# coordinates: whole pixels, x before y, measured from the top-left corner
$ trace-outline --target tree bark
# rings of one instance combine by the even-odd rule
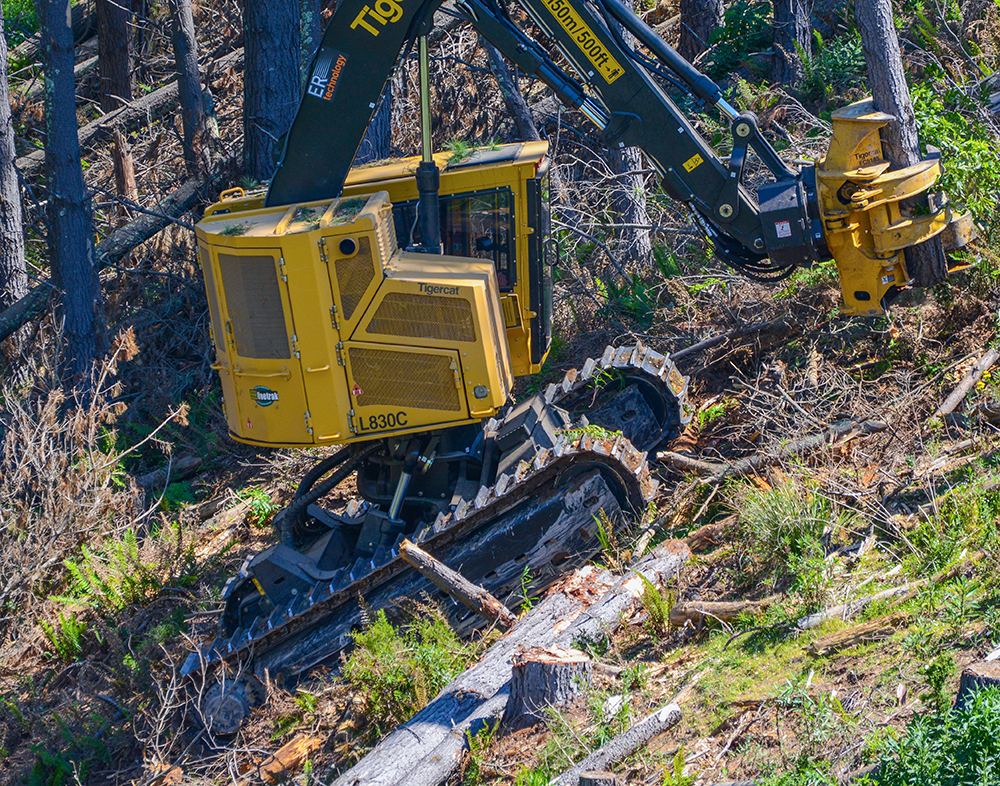
[[[379,100],[379,105],[366,131],[353,163],[355,166],[388,158],[391,150],[391,122],[392,112],[391,83],[387,83]]]
[[[680,721],[682,716],[680,709],[676,704],[669,704],[645,718],[620,735],[586,757],[582,761],[553,780],[551,786],[577,786],[583,773],[595,769],[605,770],[610,764],[616,763],[637,751],[639,747],[646,744],[655,736],[670,729]]]
[[[96,12],[94,0],[83,0],[73,6],[71,12],[71,20],[73,35],[73,42],[79,44],[86,40],[96,32]],[[19,44],[11,53],[15,59],[23,61],[35,61],[43,57],[42,35],[39,33]]]
[[[25,260],[25,251],[19,186],[15,166],[15,144],[9,94],[7,70],[8,53],[4,33],[4,22],[2,10],[0,10],[0,310],[7,308],[27,293],[27,282]]]
[[[580,786],[624,786],[624,782],[613,773],[605,771],[595,770],[592,770],[581,773],[579,780]]]
[[[320,45],[323,27],[322,20],[322,11],[323,3],[319,0],[300,0],[300,40],[301,86],[304,91],[309,76],[311,63]]]
[[[894,633],[898,625],[909,619],[909,614],[905,612],[897,612],[818,638],[805,648],[809,654],[816,656],[822,656],[858,645],[865,642],[886,638]]]
[[[723,24],[723,3],[719,0],[680,0],[680,35],[678,51],[687,61],[692,61],[708,48],[712,32]]]
[[[807,58],[811,56],[812,48],[812,26],[811,22],[812,0],[774,0],[773,5],[774,27],[774,40],[772,52],[772,81],[795,88],[800,84],[804,76],[803,57]]]
[[[205,156],[206,115],[203,101],[196,40],[191,0],[168,0],[171,17],[171,34],[176,66],[178,93],[182,116],[184,154],[189,176],[194,178],[208,175],[209,166]]]
[[[960,712],[968,708],[974,703],[976,693],[986,687],[1000,687],[1000,661],[979,661],[971,664],[963,670],[960,680],[960,686],[956,698],[955,709]]]
[[[519,89],[509,66],[496,49],[489,41],[481,37],[480,42],[483,46],[487,55],[490,69],[498,82],[503,100],[509,114],[514,123],[519,140],[536,141],[541,139],[540,135],[524,99]]]
[[[103,112],[108,113],[129,104],[133,97],[132,38],[129,26],[131,14],[123,0],[97,0],[98,42],[99,47],[98,66],[100,85],[100,104]],[[122,198],[135,202],[138,197],[136,187],[132,153],[121,131],[116,129],[113,137],[114,145],[112,158],[117,192]],[[126,222],[128,215],[125,210],[118,210],[118,224]]]
[[[244,7],[244,33],[245,55],[244,84],[244,158],[247,175],[261,182],[269,180],[274,172],[282,138],[294,119],[300,96],[300,57],[299,8],[298,0],[246,0]]]
[[[60,294],[65,349],[62,366],[77,381],[86,385],[93,364],[103,350],[105,326],[100,284],[94,257],[91,203],[83,181],[76,118],[74,73],[74,49],[69,0],[38,0],[40,24],[45,44],[44,73],[46,84],[45,120],[46,128],[45,158],[48,191],[48,212],[50,232],[48,244],[54,282]]]
[[[407,539],[400,544],[400,555],[419,572],[436,586],[491,623],[496,623],[502,630],[508,630],[516,624],[517,619],[509,609],[485,589],[474,584],[417,546]]]
[[[590,657],[578,650],[555,647],[532,647],[514,655],[509,696],[503,721],[504,725],[511,729],[522,728],[545,720],[547,707],[564,707],[590,686],[592,666]]]
[[[619,242],[622,248],[621,259],[635,262],[641,269],[652,262],[652,235],[646,227],[650,225],[645,188],[645,175],[638,173],[646,168],[641,150],[636,147],[617,148],[613,146],[608,152],[607,160],[612,171],[616,176],[613,204],[623,226],[617,232]],[[619,26],[625,45],[634,48],[634,36]],[[626,5],[634,10],[635,0],[626,0]]]
[[[894,23],[891,0],[857,0],[855,7],[867,68],[867,76],[876,108],[896,118],[880,130],[884,157],[897,169],[913,165],[921,161],[915,116],[902,64],[898,38]],[[918,287],[929,287],[944,281],[947,276],[947,263],[940,235],[928,241],[905,251],[906,269]],[[926,194],[911,200],[912,206],[904,203],[904,207],[923,209],[929,207]]]

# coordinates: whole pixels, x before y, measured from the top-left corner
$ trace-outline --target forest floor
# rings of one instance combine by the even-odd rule
[[[894,752],[897,742],[952,701],[961,669],[1000,645],[1000,372],[985,375],[951,417],[934,417],[935,409],[997,340],[1000,268],[987,235],[972,254],[975,266],[931,291],[905,293],[887,318],[841,317],[835,268],[825,262],[770,287],[742,280],[711,259],[682,209],[650,187],[656,261],[618,277],[598,246],[561,233],[565,265],[557,273],[555,341],[540,379],[518,383],[522,397],[614,344],[642,343],[672,353],[713,335],[732,338],[677,362],[690,381],[691,425],[675,443],[659,447],[716,463],[775,453],[791,441],[847,420],[885,424],[874,433],[854,433],[799,458],[767,462],[754,473],[717,484],[663,461],[653,461],[661,491],[641,520],[617,530],[596,562],[626,571],[640,530],[653,524],[657,542],[718,525],[681,572],[590,655],[603,665],[586,697],[531,728],[478,737],[452,783],[539,785],[652,710],[676,700],[682,722],[615,769],[631,783],[675,785],[749,779],[773,785],[831,783]],[[114,342],[94,401],[78,407],[52,371],[56,333],[48,321],[29,330],[23,356],[8,359],[0,401],[3,485],[0,494],[0,782],[37,785],[256,783],[258,764],[291,740],[317,739],[292,776],[301,784],[324,782],[344,771],[488,647],[498,634],[459,640],[429,603],[410,604],[399,627],[372,626],[354,650],[383,668],[350,668],[350,659],[320,667],[294,685],[276,678],[235,739],[213,740],[192,721],[177,690],[177,670],[190,650],[214,636],[222,586],[246,557],[273,542],[269,520],[322,451],[260,451],[228,439],[208,337],[207,310],[189,229],[174,225],[103,276]],[[832,108],[864,92],[857,56],[846,35],[827,39],[800,97],[739,81],[739,101],[761,114],[763,129],[777,139],[776,120],[788,129],[783,155],[816,155]],[[556,157],[580,215],[590,211],[598,235],[623,254],[607,207],[610,176],[569,113]],[[170,117],[131,133],[141,195],[154,203],[184,177],[177,134]],[[949,86],[920,104],[930,132],[951,140],[957,190],[990,206],[996,193],[979,136],[948,137],[964,125],[933,105]],[[492,85],[474,90],[450,75],[440,92],[454,104],[438,133],[480,140],[500,102]],[[655,610],[683,600],[762,602],[734,619],[672,628]],[[232,155],[239,154],[241,71],[234,65],[211,75],[222,137]],[[204,4],[198,22],[204,51],[229,52],[238,42],[237,9],[222,1]],[[811,613],[910,583],[913,597],[877,600],[808,631],[796,623]],[[156,30],[140,79],[152,90],[168,77],[167,36]],[[863,640],[818,656],[808,649],[821,638],[887,617]],[[40,106],[22,83],[16,118],[21,139],[39,141]],[[114,187],[109,153],[103,148],[85,153],[89,184],[106,196]],[[29,248],[33,276],[46,277],[41,213],[36,210]],[[914,75],[938,57],[956,74],[960,55],[941,49],[907,55]],[[102,236],[131,214],[109,197],[97,206]],[[399,110],[396,146],[413,149],[416,113]],[[735,34],[714,56],[738,56],[744,73],[762,53],[739,50]],[[94,75],[81,82],[81,124],[91,119]],[[464,62],[486,63],[477,42],[462,40]],[[326,499],[333,506],[353,496],[348,482]],[[520,614],[537,599],[502,598]],[[719,130],[706,119],[700,126],[709,138]],[[454,129],[477,106],[485,113]]]

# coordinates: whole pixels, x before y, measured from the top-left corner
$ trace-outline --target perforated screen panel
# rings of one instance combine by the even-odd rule
[[[220,253],[218,257],[225,299],[238,355],[246,358],[269,359],[289,359],[291,354],[274,257],[269,255],[241,256]]]
[[[366,329],[368,334],[435,339],[447,341],[475,342],[476,335],[471,304],[463,298],[447,297],[409,293],[391,292],[386,294]]]
[[[337,259],[334,263],[335,272],[345,319],[350,320],[374,276],[371,245],[369,238],[364,236],[357,238],[358,246],[357,252],[351,257]]]
[[[449,357],[445,355],[434,355],[356,347],[350,347],[349,356],[354,382],[364,391],[355,398],[359,407],[381,405],[443,410],[456,412],[461,410],[461,403]]]

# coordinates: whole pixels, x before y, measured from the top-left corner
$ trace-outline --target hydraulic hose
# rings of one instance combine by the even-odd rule
[[[309,506],[321,498],[350,475],[364,459],[381,447],[381,442],[365,446],[329,476],[310,489],[299,495],[298,491],[292,502],[276,519],[276,526],[280,542],[284,545],[295,548],[295,525],[306,511]],[[334,459],[345,451],[341,451],[326,461]],[[350,447],[344,450],[351,451]]]

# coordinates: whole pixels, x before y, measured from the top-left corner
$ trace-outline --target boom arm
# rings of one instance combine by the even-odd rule
[[[547,84],[563,104],[578,109],[600,128],[606,145],[641,147],[671,195],[689,205],[720,258],[753,278],[777,281],[798,266],[829,257],[829,232],[856,232],[854,239],[835,238],[840,272],[847,308],[858,313],[880,313],[877,305],[890,288],[908,281],[898,245],[890,249],[891,239],[870,248],[873,236],[897,226],[899,201],[913,194],[917,180],[894,179],[908,184],[872,200],[870,162],[869,143],[843,152],[835,172],[811,166],[800,172],[788,167],[759,131],[755,114],[737,111],[722,98],[721,89],[664,42],[620,0],[517,0],[574,68],[579,80],[564,72],[544,50],[512,22],[497,0],[457,0],[458,12],[520,69]],[[310,78],[267,196],[269,206],[338,196],[384,87],[405,45],[428,31],[441,0],[345,0],[329,24],[310,71]],[[697,132],[662,84],[669,83],[718,108],[731,122],[733,150],[726,164]],[[927,239],[956,218],[942,207],[931,220],[913,219],[907,226],[909,245]],[[776,180],[757,186],[756,200],[742,182],[748,149],[752,148]],[[876,132],[884,116],[870,111],[860,119],[852,116],[834,129],[858,122]],[[845,201],[839,184],[832,195],[825,193],[837,180],[868,183]],[[621,28],[630,31],[654,57],[633,51],[623,40]],[[925,190],[934,180],[925,173],[920,190]],[[877,205],[880,214],[866,214]]]

